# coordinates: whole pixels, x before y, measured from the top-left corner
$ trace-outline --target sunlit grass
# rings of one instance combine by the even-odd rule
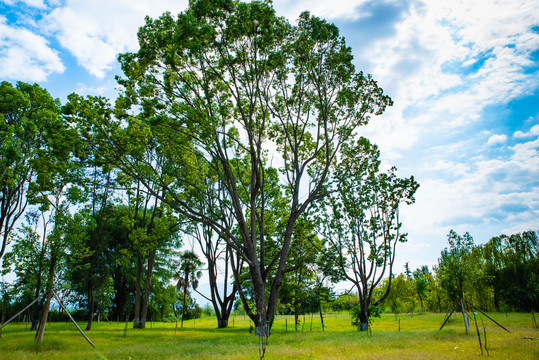
[[[188,321],[175,333],[175,323],[147,323],[147,329],[132,329],[132,322],[124,333],[125,323],[94,323],[93,329],[87,333],[99,351],[94,351],[71,323],[47,323],[45,339],[40,345],[34,342],[34,333],[27,330],[25,324],[10,324],[4,329],[0,343],[0,359],[155,359],[253,359],[258,357],[258,338],[249,334],[250,320],[241,316],[235,316],[230,320],[228,329],[216,329],[216,319],[207,318]],[[322,331],[319,315],[312,316],[312,331],[310,315],[301,318],[299,333],[294,331],[293,316],[278,316],[274,324],[265,359],[456,359],[475,358],[481,354],[474,322],[470,323],[470,335],[465,334],[462,317],[452,318],[442,331],[438,330],[444,318],[444,314],[398,315],[385,314],[373,324],[372,334],[361,332],[351,325],[348,313],[335,314],[325,314],[326,333]],[[488,314],[512,332],[507,333],[482,315],[487,334],[487,345],[492,359],[539,359],[539,340],[523,339],[527,337],[538,338],[539,332],[533,326],[531,315],[511,313],[507,316],[501,313]],[[481,336],[484,342],[482,325],[479,320]]]

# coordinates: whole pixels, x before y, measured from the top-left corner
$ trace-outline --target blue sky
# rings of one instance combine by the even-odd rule
[[[478,244],[493,236],[539,228],[539,3],[535,0],[516,1],[452,0],[308,0],[273,0],[277,13],[294,21],[304,9],[338,25],[353,51],[357,68],[373,75],[396,104],[382,116],[375,119],[363,130],[363,135],[380,145],[385,166],[396,165],[402,177],[414,175],[421,185],[415,205],[402,209],[402,219],[410,240],[401,247],[398,257],[400,264],[409,260],[412,268],[436,263],[451,227],[461,234],[468,230]],[[136,32],[145,15],[156,17],[166,10],[176,14],[185,8],[187,1],[167,0],[50,0],[0,0],[0,80],[37,82],[63,101],[70,92],[115,97],[115,77],[120,70],[116,62],[117,53],[137,50]]]

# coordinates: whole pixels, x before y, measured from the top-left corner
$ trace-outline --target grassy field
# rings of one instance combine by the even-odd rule
[[[43,343],[35,344],[33,332],[27,331],[25,324],[9,324],[3,331],[0,341],[0,359],[198,359],[258,359],[258,338],[249,334],[250,322],[242,316],[232,318],[228,329],[216,329],[216,319],[207,318],[184,322],[184,329],[175,333],[175,323],[148,323],[146,329],[133,330],[130,323],[125,333],[125,324],[94,323],[93,329],[87,334],[99,350],[95,352],[71,323],[48,323]],[[481,355],[474,323],[469,336],[465,334],[462,317],[452,318],[442,331],[438,331],[445,314],[399,315],[401,331],[394,315],[385,314],[373,324],[372,334],[361,333],[351,326],[349,314],[326,314],[326,332],[322,332],[319,317],[313,316],[311,332],[311,317],[307,315],[298,332],[293,331],[293,317],[279,316],[275,322],[264,359],[473,359]],[[531,314],[497,314],[490,315],[512,332],[506,332],[482,316],[485,323],[488,349],[492,359],[539,359],[539,340],[523,339],[527,337],[539,338],[539,331],[533,327]]]

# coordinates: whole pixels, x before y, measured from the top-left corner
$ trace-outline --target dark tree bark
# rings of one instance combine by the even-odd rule
[[[134,319],[133,328],[141,328],[141,320],[140,316],[141,304],[141,288],[140,286],[143,266],[142,261],[142,255],[138,253],[137,258],[136,272],[135,293]]]
[[[87,331],[91,330],[94,317],[95,308],[94,299],[93,286],[93,282],[91,278],[88,282],[87,294],[88,298],[88,305],[89,317],[87,325],[85,329]]]
[[[149,303],[149,299],[151,287],[151,280],[153,272],[156,257],[157,247],[153,247],[155,248],[151,249],[148,258],[148,262],[146,278],[145,283],[144,298],[143,298],[140,324],[140,328],[145,328]]]
[[[55,272],[56,264],[57,259],[55,254],[53,254],[49,270],[47,286],[47,294],[45,302],[39,323],[39,326],[35,337],[37,342],[41,342],[43,339],[46,324],[48,317],[53,289]]]
[[[241,257],[233,253],[231,247],[223,239],[214,236],[215,232],[209,227],[205,225],[196,228],[196,237],[202,251],[206,259],[210,290],[210,298],[196,290],[194,290],[207,300],[211,301],[213,307],[216,315],[218,328],[224,328],[228,327],[228,323],[237,291],[237,285],[234,281],[233,284],[229,284],[229,278],[231,274],[230,267],[231,269],[232,256],[236,257],[236,262],[240,264],[240,269],[242,261]],[[224,273],[221,279],[219,277],[219,265],[224,266]],[[224,259],[221,258],[221,254],[224,248]],[[221,284],[223,291],[220,290]]]
[[[117,265],[113,275],[114,291],[115,291],[114,302],[113,319],[116,319],[118,321],[126,321],[126,309],[129,297],[129,289],[130,287],[127,280],[120,267]]]

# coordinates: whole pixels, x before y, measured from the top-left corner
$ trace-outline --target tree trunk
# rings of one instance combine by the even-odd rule
[[[183,328],[183,324],[185,312],[186,304],[186,300],[187,296],[186,292],[187,290],[185,286],[184,287],[184,291],[183,298],[182,309],[181,326],[182,330]]]
[[[268,337],[270,332],[269,333],[269,328],[267,320],[264,316],[260,316],[259,319],[258,323],[255,327],[255,336],[266,337]]]
[[[141,315],[140,324],[139,328],[145,328],[147,314],[149,303],[149,297],[150,293],[151,281],[155,260],[157,247],[154,247],[150,252],[148,259],[148,265],[146,278],[145,285],[144,298],[142,304],[142,310]]]
[[[94,301],[93,286],[93,282],[90,280],[88,284],[88,308],[89,314],[88,321],[87,325],[85,329],[87,331],[91,330],[92,324],[93,324],[94,312]]]
[[[36,302],[34,306],[34,315],[32,320],[32,324],[30,330],[33,331],[37,330],[38,321],[40,310],[41,309],[43,308],[44,300],[41,300]],[[35,299],[39,296],[41,289],[42,266],[43,258],[43,254],[41,258],[38,270],[37,279],[37,283],[35,291]],[[43,253],[44,250],[42,248],[42,253]]]
[[[299,324],[298,325],[299,319],[299,314],[297,306],[294,306],[294,313],[295,327],[295,331],[298,332]]]
[[[54,280],[56,261],[56,257],[57,256],[53,255],[49,271],[49,278],[47,284],[47,297],[43,309],[38,329],[36,335],[36,341],[41,342],[43,338],[46,324],[49,313],[50,306],[52,294],[52,291]]]
[[[255,335],[262,337],[269,337],[269,330],[266,307],[265,298],[266,297],[260,298],[258,292],[259,291],[255,291],[257,298],[256,307],[257,305],[257,313],[254,320],[255,326]]]
[[[136,275],[135,294],[134,322],[133,328],[140,328],[140,324],[141,324],[140,320],[141,300],[141,291],[140,287],[142,267],[142,256],[139,254],[137,257]]]
[[[499,313],[500,309],[499,304],[497,293],[497,292],[493,286],[494,302],[494,304],[497,312],[498,311]]]
[[[366,301],[360,301],[360,314],[359,318],[360,322],[360,331],[367,331],[369,326],[369,322],[368,305]]]
[[[50,288],[48,288],[46,300],[43,309],[39,323],[39,326],[35,336],[35,338],[37,342],[41,342],[43,339],[46,324],[49,312],[50,304],[51,300],[52,292]]]
[[[125,314],[128,298],[129,291],[127,282],[124,277],[120,275],[121,276],[114,277],[114,292],[115,290],[114,302],[115,308],[114,306],[113,319],[124,322],[125,320]]]
[[[461,309],[464,320],[464,322],[467,336],[469,333],[469,325],[468,321],[464,307],[463,303],[463,299],[461,297],[460,301]]]
[[[319,310],[320,316],[322,327],[323,332],[325,332],[324,318],[323,317],[322,307],[320,304]]]
[[[44,305],[44,299],[41,300],[36,302],[36,304],[34,306],[34,316],[33,316],[30,330],[32,331],[36,331],[39,322],[38,317],[39,319],[40,309],[42,309]],[[38,282],[40,282],[39,280],[38,278]],[[39,294],[35,297],[39,296]],[[35,288],[38,289],[38,287]]]
[[[223,298],[222,302],[219,293],[219,285],[217,282],[217,267],[216,263],[210,255],[212,252],[208,250],[206,257],[208,261],[208,270],[211,293],[211,300],[216,316],[218,324],[218,328],[224,328],[228,327],[229,318],[233,308],[236,293],[237,289],[235,284],[232,285],[231,293],[227,295],[228,291],[229,268],[231,262],[229,245],[225,250],[225,261],[223,294]],[[199,242],[202,248],[203,243]],[[211,246],[207,245],[207,249]]]
[[[441,298],[439,292],[437,292],[437,301],[439,312],[442,312]]]

